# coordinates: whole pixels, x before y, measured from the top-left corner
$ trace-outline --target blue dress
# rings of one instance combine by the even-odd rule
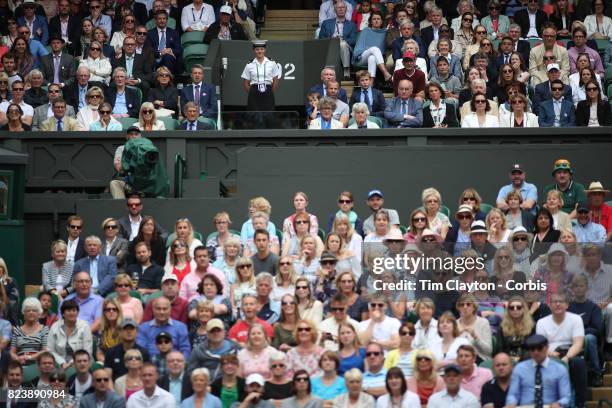
[[[365,348],[360,348],[357,353],[351,356],[347,357],[341,357],[339,354],[340,364],[338,373],[341,377],[348,371],[353,368],[357,368],[364,372]]]

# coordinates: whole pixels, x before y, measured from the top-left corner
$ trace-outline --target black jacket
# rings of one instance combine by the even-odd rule
[[[193,394],[192,386],[191,385],[190,377],[184,370],[183,375],[181,393],[181,400],[184,400],[189,397]],[[158,386],[167,391],[170,391],[169,386],[169,374],[159,378],[157,382]]]
[[[528,10],[524,9],[515,13],[514,22],[518,24],[521,28],[521,37],[526,37],[530,27],[529,15]],[[536,24],[535,24],[539,38],[542,36],[542,25],[548,21],[546,13],[538,9],[536,13]],[[528,63],[528,61],[525,62]]]
[[[81,26],[81,19],[72,15],[69,15],[68,20],[68,28],[67,26],[68,39],[70,43],[66,45],[70,54],[74,54],[75,48],[79,41]],[[50,21],[48,26],[50,38],[54,35],[61,36],[61,27],[60,16],[56,14]],[[46,80],[48,78],[45,76]]]
[[[132,77],[149,83],[153,80],[151,76],[154,69],[150,66],[145,57],[141,54],[134,54],[134,61],[132,67]],[[122,58],[117,59],[113,57],[111,60],[113,70],[118,67],[126,68],[126,56],[124,52],[121,57]]]
[[[576,126],[587,126],[590,118],[590,106],[589,102],[585,100],[578,103],[576,110]],[[597,111],[597,115],[598,121],[600,126],[610,126],[612,123],[612,115],[608,101],[602,101],[598,104]]]
[[[137,91],[134,89],[126,86],[125,91],[125,96],[128,113],[129,116],[133,118],[138,118],[139,115],[140,103]],[[117,90],[115,86],[110,86],[105,92],[105,101],[110,103],[114,107],[116,102]]]
[[[220,31],[220,21],[216,21],[210,25],[205,35],[203,40],[204,44],[209,44],[212,40],[217,38]],[[247,36],[240,25],[234,22],[230,26],[230,32],[231,40],[247,40]]]
[[[134,276],[134,274],[138,274],[138,288],[145,289],[161,289],[161,280],[164,274],[164,270],[162,266],[159,265],[152,261],[152,265],[146,269],[143,275],[142,266],[139,264],[132,264],[128,265],[126,269],[126,273],[130,276]]]
[[[434,33],[433,26],[429,26],[424,28],[420,30],[420,36],[425,46],[429,46],[430,43],[434,41]],[[454,34],[453,29],[448,28],[450,29],[450,38],[453,38]]]
[[[446,103],[446,112],[445,117],[441,123],[444,124],[448,127],[459,127],[455,106],[449,103]],[[430,128],[434,127],[433,116],[432,118],[430,106],[425,107],[423,110],[423,128]]]
[[[178,112],[177,111],[178,105],[177,98],[179,94],[178,89],[173,86],[169,86],[165,88],[158,87],[150,88],[148,95],[148,101],[152,102],[156,100],[164,101],[164,108]]]
[[[372,87],[371,89],[372,93],[372,101],[370,101],[371,106],[370,113],[371,116],[383,117],[385,108],[385,100],[383,92],[379,90]],[[356,87],[353,91],[351,97],[349,101],[350,108],[352,108],[354,104],[361,101],[362,87]]]
[[[222,376],[212,382],[210,392],[219,398],[221,397],[222,381]],[[246,396],[244,389],[245,387],[245,381],[242,377],[237,377],[238,399],[238,401],[243,401]]]
[[[199,121],[196,121],[196,130],[212,130],[210,126],[209,125]],[[182,130],[190,130],[192,129],[188,129],[189,120],[185,120],[180,124],[179,129]]]

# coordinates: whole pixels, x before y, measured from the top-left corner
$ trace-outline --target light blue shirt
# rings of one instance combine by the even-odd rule
[[[560,127],[561,125],[560,121],[563,98],[562,96],[561,98],[557,100],[553,98],[552,103],[553,101],[554,115],[555,115],[553,127]]]
[[[573,228],[573,230],[576,235],[576,239],[578,243],[592,243],[603,246],[607,239],[606,230],[602,225],[589,221],[587,224],[583,225],[578,222]]]
[[[104,299],[100,296],[90,291],[89,297],[82,299],[78,297],[76,292],[72,293],[65,298],[64,301],[72,299],[79,305],[79,319],[86,321],[91,326],[97,319],[101,317],[102,313],[103,303]],[[60,319],[61,317],[61,312],[57,312]],[[60,311],[61,309],[61,303],[60,305]]]
[[[363,379],[362,384],[363,388],[372,388],[385,387],[386,381],[387,370],[383,368],[376,374],[369,372],[371,371],[366,371],[363,375]]]
[[[570,401],[570,390],[571,388],[568,371],[565,366],[560,363],[550,359],[546,358],[542,364],[543,404],[550,404],[557,402],[562,406],[568,406]],[[514,369],[511,378],[511,383],[506,400],[506,405],[533,405],[535,396],[535,382],[536,364],[534,360],[530,359],[517,364]]]
[[[182,390],[182,379],[184,374],[177,378],[173,379],[169,377],[169,391],[174,397],[178,405],[181,401],[182,400],[181,396]]]
[[[347,392],[344,378],[338,376],[333,384],[329,385],[325,385],[323,382],[322,377],[317,377],[313,378],[311,382],[312,390],[313,395],[320,398],[324,400],[331,400],[339,395]]]
[[[132,57],[126,55],[126,59],[125,57],[126,63],[126,69],[128,78],[132,78],[133,77],[132,73],[134,60],[134,56],[130,56]]]
[[[121,123],[115,120],[111,119],[107,128],[104,128],[102,124],[99,120],[91,124],[89,128],[90,131],[121,131],[122,127]]]
[[[125,92],[121,93],[117,92],[116,97],[115,104],[113,108],[113,113],[116,114],[127,114],[128,112],[126,99],[125,94]]]
[[[79,109],[83,108],[86,104],[86,99],[87,85],[83,87],[80,84],[79,86]]]
[[[217,397],[209,393],[207,393],[205,398],[200,407],[195,407],[195,396],[192,396],[186,399],[176,407],[180,406],[180,408],[222,408],[221,400]]]
[[[369,105],[371,106],[373,102],[373,99],[372,90],[370,86],[366,91],[367,95],[368,95]],[[359,90],[360,94],[360,102],[365,103],[363,90],[362,88]]]
[[[533,184],[524,182],[520,188],[520,193],[523,200],[524,201],[531,199],[537,203],[538,196],[537,187]],[[504,201],[508,193],[514,191],[514,186],[511,184],[507,184],[509,185],[504,186],[499,190],[498,195],[496,201]],[[535,215],[535,204],[531,211],[532,214]]]
[[[10,341],[11,340],[12,332],[12,327],[11,323],[7,320],[3,319],[0,319],[0,338],[2,338]]]
[[[46,55],[49,53],[41,42],[35,39],[31,38],[29,41],[29,47],[32,54],[34,58],[34,62],[31,68],[39,68],[40,62],[41,57]]]
[[[90,268],[90,274],[92,281],[92,288],[97,289],[99,285],[98,274],[98,256],[94,257],[96,258],[89,258]]]

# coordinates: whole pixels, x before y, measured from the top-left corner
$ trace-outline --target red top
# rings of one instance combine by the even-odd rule
[[[425,90],[425,74],[421,71],[415,67],[415,71],[411,77],[407,74],[405,69],[397,70],[393,75],[393,85],[394,95],[397,96],[398,94],[398,87],[400,80],[407,79],[411,81],[413,85],[413,90],[412,94],[413,96],[420,92]]]
[[[185,277],[185,276],[191,272],[190,263],[188,262],[185,267],[181,270],[176,268],[176,267],[177,266],[173,267],[172,273],[178,278],[179,289],[180,287],[182,282]]]
[[[591,207],[591,221],[598,224],[602,225],[606,229],[606,233],[610,233],[612,229],[612,207],[603,202],[600,212],[595,210],[595,209]]]
[[[232,340],[236,341],[240,343],[246,343],[248,335],[248,331],[250,327],[248,323],[243,320],[239,320],[231,327],[228,334],[228,338]],[[273,330],[271,325],[261,319],[257,318],[257,323],[261,324],[268,335],[271,340],[273,336]]]

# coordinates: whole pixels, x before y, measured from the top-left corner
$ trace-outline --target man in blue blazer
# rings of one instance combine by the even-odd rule
[[[360,102],[366,103],[371,116],[383,117],[385,108],[385,100],[383,92],[372,87],[371,84],[372,80],[368,71],[366,70],[361,70],[356,73],[356,76],[360,86],[355,88],[351,96],[349,105],[351,109],[355,103]]]
[[[311,93],[318,93],[322,99],[326,94],[327,82],[331,80],[336,80],[336,74],[334,66],[327,66],[322,69],[320,79],[321,77],[321,83],[319,83],[310,88],[308,92]],[[337,98],[343,102],[348,104],[348,99],[347,94],[345,89],[341,87]],[[305,105],[308,109],[309,105],[308,99]]]
[[[575,111],[570,92],[570,97],[564,96],[564,88],[565,86],[561,80],[558,79],[551,82],[550,89],[551,87],[552,97],[540,102],[539,107],[538,119],[540,127],[571,127],[575,126]],[[554,109],[557,108],[559,115],[557,116]]]
[[[356,43],[357,35],[357,28],[355,23],[351,21],[350,16],[346,17],[347,9],[347,4],[343,1],[336,1],[334,6],[336,17],[322,21],[318,39],[335,38],[340,38],[340,49],[341,59],[344,70],[344,76],[346,77],[350,75],[351,53]]]
[[[113,82],[105,91],[105,100],[111,104],[113,108],[113,114],[138,118],[140,106],[140,100],[137,89],[126,85],[127,77],[127,71],[122,67],[116,67],[113,72]],[[125,104],[123,104],[121,99],[117,102],[117,94],[120,94],[123,93],[125,97]]]
[[[23,5],[23,9],[24,15],[18,18],[17,21],[19,27],[26,26],[32,29],[33,38],[37,40],[45,46],[48,45],[49,37],[49,30],[47,21],[45,17],[40,15],[35,15],[36,4],[34,0],[24,0]],[[29,22],[32,22],[31,27]]]
[[[118,395],[110,389],[110,386],[112,379],[106,368],[100,367],[93,371],[92,376],[92,385],[95,391],[93,392],[85,394],[80,398],[79,407],[82,408],[96,408],[100,407],[105,408],[125,408],[126,404],[124,398]]]
[[[552,98],[551,90],[552,82],[560,79],[560,72],[558,64],[550,64],[547,68],[547,75],[549,80],[540,84],[536,85],[534,93],[533,106],[533,113],[538,114],[538,110],[541,102]],[[572,88],[568,85],[564,85],[564,89],[563,96],[567,99],[571,101],[572,99]]]
[[[176,30],[167,27],[168,18],[168,14],[166,10],[158,10],[155,15],[156,27],[148,31],[146,42],[152,47],[156,59],[157,67],[161,66],[165,66],[174,73],[178,74],[182,51],[182,47],[179,35]]]
[[[92,279],[92,287],[100,296],[105,296],[113,291],[114,283],[114,279],[117,273],[117,266],[115,257],[103,255],[100,254],[102,246],[101,240],[96,236],[90,236],[85,239],[85,245],[87,256],[75,262],[73,269],[73,275],[81,271],[88,272]]]
[[[184,105],[183,112],[185,119],[181,124],[179,128],[181,130],[194,131],[209,130],[213,130],[209,124],[198,121],[199,112],[198,107],[192,100]]]
[[[217,100],[215,88],[210,84],[203,82],[204,76],[204,67],[199,64],[194,64],[191,69],[191,79],[192,83],[181,90],[181,102],[183,106],[180,108],[184,111],[187,102],[194,102],[199,108],[199,115],[211,119],[216,120],[218,111],[217,106]]]
[[[420,128],[423,122],[423,114],[422,103],[412,98],[413,85],[411,81],[405,79],[398,82],[398,96],[388,101],[387,101],[384,113],[384,117],[390,123],[390,127],[407,128],[405,127]]]

